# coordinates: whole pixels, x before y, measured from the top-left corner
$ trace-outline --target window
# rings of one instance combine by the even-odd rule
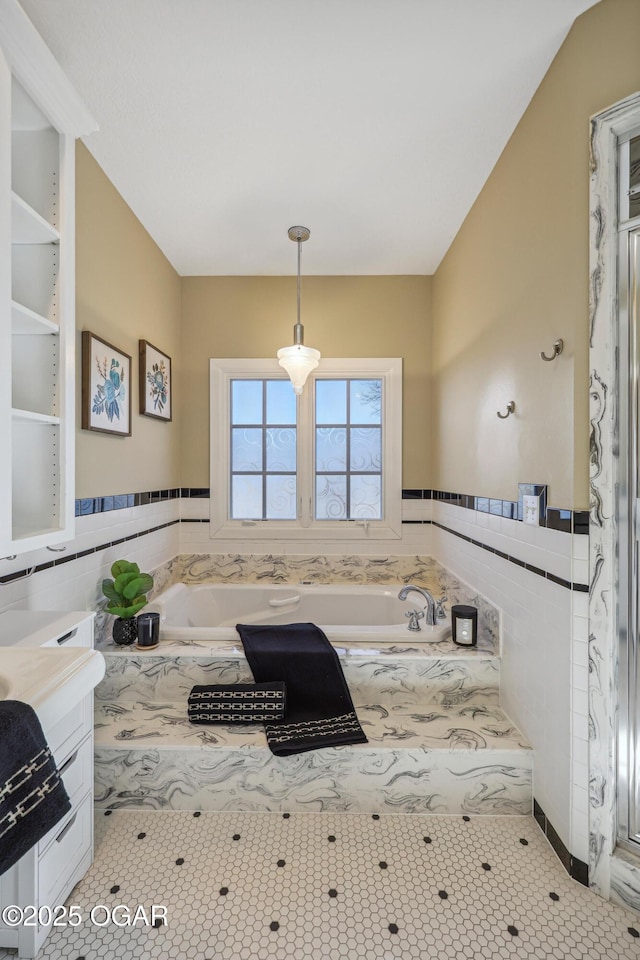
[[[297,515],[297,452],[296,448],[297,432],[296,398],[288,382],[280,379],[238,379],[230,380],[230,450],[230,519],[279,520],[295,520]]]
[[[315,383],[314,412],[315,447],[314,468],[315,491],[314,516],[316,520],[382,519],[382,378],[368,379],[343,378],[339,379],[317,379]]]
[[[276,360],[211,360],[211,535],[219,537],[271,538],[382,539],[400,536],[401,486],[401,360],[397,359],[325,359],[309,379],[301,397],[296,397],[289,381]]]

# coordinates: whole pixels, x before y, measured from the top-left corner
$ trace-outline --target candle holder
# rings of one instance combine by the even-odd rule
[[[475,646],[477,643],[477,636],[478,614],[477,608],[467,605],[453,605],[451,609],[452,627],[452,636],[453,640],[457,645],[464,646]]]
[[[158,646],[159,640],[160,614],[156,612],[148,612],[139,615],[137,619],[138,625],[138,634],[137,647],[152,648]]]

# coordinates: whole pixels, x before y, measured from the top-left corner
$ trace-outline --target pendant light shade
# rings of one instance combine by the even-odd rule
[[[301,254],[301,243],[309,239],[310,233],[308,228],[300,226],[295,226],[288,229],[288,237],[298,243],[297,280],[297,322],[294,326],[294,342],[292,346],[282,348],[278,350],[277,355],[279,363],[286,371],[291,381],[295,394],[300,395],[310,372],[317,367],[321,356],[320,351],[304,345],[304,329],[300,321],[300,290],[301,276],[300,272]]]
[[[302,394],[309,373],[318,366],[321,355],[319,350],[301,344],[295,344],[291,346],[278,349],[277,356],[279,363],[286,371],[292,383],[294,391],[297,395]]]

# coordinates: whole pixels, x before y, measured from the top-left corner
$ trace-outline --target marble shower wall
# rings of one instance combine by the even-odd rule
[[[448,598],[447,611],[455,604],[469,604],[478,608],[478,640],[484,649],[499,653],[499,613],[496,607],[430,556],[401,556],[373,557],[357,555],[337,556],[323,556],[215,554],[189,554],[179,557],[176,580],[185,583],[273,583],[297,583],[301,581],[322,584],[377,584],[401,587],[403,584],[412,583],[425,587],[437,598],[444,596]]]
[[[592,118],[591,141],[590,260],[590,534],[589,663],[589,815],[590,821],[589,884],[605,897],[611,896],[637,908],[640,904],[640,874],[630,869],[625,857],[612,856],[616,843],[616,778],[615,759],[618,700],[616,691],[618,671],[616,608],[617,596],[617,528],[615,490],[620,468],[618,457],[620,428],[617,399],[622,375],[626,380],[628,373],[617,370],[620,338],[617,293],[618,205],[617,182],[617,137],[634,129],[640,118],[640,96],[636,93]]]

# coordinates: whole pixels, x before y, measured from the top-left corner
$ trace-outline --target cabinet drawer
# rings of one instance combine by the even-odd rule
[[[93,739],[89,735],[66,759],[58,768],[73,808],[77,806],[79,800],[92,784]],[[60,824],[55,824],[47,834],[39,841],[38,848],[39,856],[45,851],[49,844],[58,834],[61,828]]]
[[[49,746],[53,754],[57,764],[62,762],[91,729],[93,695],[89,694],[60,719],[50,731],[47,738]]]
[[[64,646],[65,647],[80,647],[93,648],[93,619],[87,619],[68,631],[61,634],[57,634],[42,645],[48,647]]]
[[[91,848],[92,842],[92,797],[90,792],[78,807],[67,815],[54,832],[54,838],[39,861],[38,870],[39,904],[53,906],[53,898],[57,895],[65,895],[64,887],[78,864]]]

